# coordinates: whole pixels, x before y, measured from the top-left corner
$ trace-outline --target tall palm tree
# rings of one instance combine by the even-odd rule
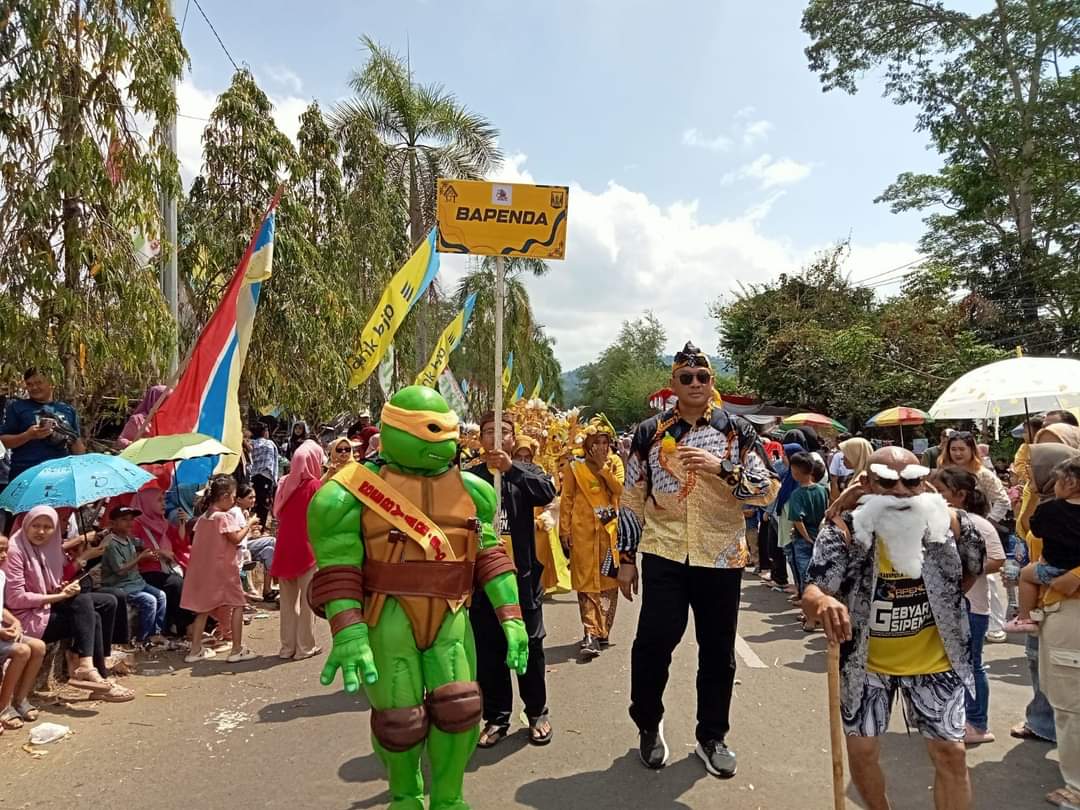
[[[356,96],[337,105],[331,120],[340,135],[359,121],[369,121],[390,149],[390,167],[407,189],[409,204],[410,237],[414,248],[434,223],[436,179],[440,177],[475,179],[482,178],[501,163],[502,155],[497,146],[498,131],[487,119],[469,110],[439,83],[423,85],[414,83],[409,65],[396,54],[365,36],[362,41],[370,55],[363,69],[353,73],[349,83]]]
[[[559,371],[551,350],[551,340],[536,321],[522,276],[527,274],[537,277],[547,274],[549,267],[542,259],[510,258],[506,260],[504,319],[504,354],[514,351],[514,379],[523,381],[529,390],[539,373],[551,384],[557,383]],[[462,376],[478,381],[486,389],[483,406],[490,407],[495,337],[495,257],[485,257],[473,264],[458,285],[457,296],[460,305],[472,292],[477,294],[473,315],[455,366]]]

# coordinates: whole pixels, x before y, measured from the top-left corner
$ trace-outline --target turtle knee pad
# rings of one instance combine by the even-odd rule
[[[447,733],[460,733],[476,726],[480,721],[482,714],[482,702],[480,689],[476,682],[453,682],[439,687],[432,691],[427,699],[432,722],[436,728]]]
[[[428,710],[423,704],[409,707],[377,710],[371,709],[371,727],[373,735],[383,748],[394,753],[400,753],[408,750],[427,738],[429,727]]]

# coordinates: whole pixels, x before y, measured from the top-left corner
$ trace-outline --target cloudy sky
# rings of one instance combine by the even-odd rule
[[[418,82],[440,82],[500,128],[500,145],[508,157],[500,179],[570,185],[568,256],[547,277],[527,281],[538,317],[557,340],[557,354],[565,369],[590,361],[613,340],[621,322],[651,308],[666,326],[672,350],[690,338],[710,351],[716,347],[716,323],[708,317],[709,303],[730,297],[743,286],[795,271],[817,251],[839,239],[852,239],[851,276],[872,281],[914,260],[921,226],[917,215],[898,216],[872,201],[901,171],[931,169],[937,164],[922,135],[913,132],[914,112],[885,101],[871,78],[859,95],[822,94],[817,77],[807,69],[798,0],[758,3],[735,0],[687,0],[671,4],[629,0],[549,0],[543,4],[490,0],[321,0],[308,4],[270,0],[200,0],[224,44],[238,64],[249,66],[273,100],[279,128],[295,137],[299,115],[312,99],[328,108],[349,94],[348,78],[363,62],[362,33],[408,56]],[[186,178],[199,170],[201,132],[215,99],[230,81],[232,66],[193,2],[175,0],[192,65],[180,88],[180,153]],[[452,286],[463,265],[452,258],[443,261],[443,282]]]

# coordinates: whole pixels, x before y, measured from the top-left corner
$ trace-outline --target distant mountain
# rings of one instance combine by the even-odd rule
[[[586,366],[581,366],[561,374],[560,378],[563,394],[563,403],[576,404],[580,396],[584,383]]]

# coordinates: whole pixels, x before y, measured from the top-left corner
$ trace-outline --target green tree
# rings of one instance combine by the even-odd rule
[[[515,354],[510,396],[518,381],[523,382],[528,396],[540,375],[545,380],[545,394],[553,392],[561,398],[561,368],[554,356],[554,342],[535,319],[527,289],[522,279],[525,275],[540,277],[548,272],[548,265],[539,259],[507,258],[505,273],[504,340],[504,362],[511,351]],[[473,381],[473,404],[478,411],[489,409],[493,404],[495,340],[495,257],[484,257],[471,260],[470,269],[458,284],[455,312],[474,291],[477,296],[471,321],[461,346],[453,358],[452,365],[459,377]]]
[[[14,366],[39,365],[61,371],[63,395],[91,412],[106,394],[137,391],[147,375],[164,371],[173,328],[153,271],[138,256],[132,240],[160,235],[159,195],[179,189],[178,167],[166,143],[165,126],[176,109],[174,85],[187,58],[167,2],[122,0],[104,3],[83,0],[29,0],[4,6],[0,28],[0,220],[0,344],[19,350],[5,352],[0,373],[10,379]],[[136,116],[150,123],[147,136],[139,133]]]
[[[884,71],[886,95],[898,103],[917,106],[916,129],[926,132],[946,164],[938,174],[903,174],[880,198],[897,210],[927,210],[923,249],[931,259],[930,272],[949,289],[969,289],[972,324],[985,337],[1007,342],[1010,335],[1034,349],[1057,343],[1075,347],[1078,336],[1078,222],[1080,218],[1080,135],[1075,124],[1080,116],[1080,70],[1074,62],[1080,47],[1080,4],[1074,0],[997,0],[979,14],[949,9],[941,0],[812,0],[804,13],[803,28],[813,40],[807,51],[811,68],[820,74],[824,88],[855,92],[858,78],[877,67]]]
[[[1001,357],[1002,353],[979,341],[965,323],[962,307],[935,293],[909,293],[884,302],[875,301],[872,290],[852,285],[843,272],[848,248],[843,243],[819,255],[805,270],[794,276],[782,275],[776,282],[747,287],[731,302],[714,304],[710,313],[717,319],[721,351],[736,366],[740,384],[763,399],[795,408],[825,413],[853,427],[885,407],[902,404],[926,409],[951,381],[971,369]]]

